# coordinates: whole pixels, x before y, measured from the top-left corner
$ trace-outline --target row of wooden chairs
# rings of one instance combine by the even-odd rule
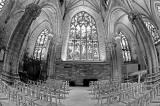
[[[29,81],[27,84],[20,81],[15,81],[15,82],[13,86],[10,86],[4,82],[5,81],[0,80],[0,102],[4,103],[2,104],[7,104],[7,106],[46,106],[50,105],[53,106],[57,106],[57,101],[59,98],[59,103],[60,101],[59,94],[57,95],[58,94],[54,92],[52,92],[56,90],[55,89],[47,87],[45,83],[45,82],[40,81],[38,82]],[[68,82],[64,82],[63,80],[63,87],[61,88],[69,89],[69,85]],[[60,91],[59,93],[61,93]]]
[[[59,103],[61,99],[64,99],[66,94],[69,94],[69,89],[70,91],[69,86],[68,82],[69,83],[70,82],[65,81],[61,81],[55,80],[57,81],[52,81],[51,83],[47,82],[43,82],[43,83],[41,82],[37,84],[37,82],[31,81],[30,80],[28,84],[26,84],[20,81],[19,80],[18,85],[21,85],[19,86],[25,88],[22,86],[27,86],[27,87],[32,89],[35,90],[39,89],[42,93],[43,90],[43,92],[47,91],[50,92],[58,97],[57,99],[59,99]],[[16,86],[16,83],[15,84]]]
[[[138,92],[138,91],[140,92],[141,91],[142,93],[143,86],[142,88],[142,84],[134,83],[129,83],[131,82],[125,83],[120,83],[117,81],[113,82],[101,81],[95,81],[93,82],[94,81],[90,82],[90,87],[92,90],[91,89],[91,94],[96,95],[95,97],[97,98],[99,103],[101,103],[101,105],[103,104],[103,100],[107,99],[107,103],[108,105],[111,104],[118,102],[120,102],[120,100],[120,98],[122,102],[122,100],[126,100],[127,99],[127,95],[132,92],[128,92],[131,91],[135,93],[135,91]],[[102,102],[99,102],[100,101]]]
[[[154,86],[150,89],[147,89],[147,85],[143,84],[140,84],[142,89],[140,91],[138,90],[135,91],[137,92],[133,92],[130,90],[131,93],[129,94],[131,95],[129,99],[127,101],[127,99],[124,101],[119,101],[121,102],[125,104],[125,105],[134,106],[159,106],[160,104],[160,100],[159,102],[160,96],[159,97],[160,91],[159,89],[160,85],[160,84],[152,85]],[[123,105],[119,105],[121,104],[115,105],[114,103],[114,106],[125,106]]]
[[[129,83],[127,83],[120,83],[116,86],[115,87],[113,91],[112,87],[114,86],[109,87],[111,88],[109,89],[106,88],[106,90],[106,91],[104,90],[104,92],[98,92],[100,94],[97,97],[98,101],[101,105],[102,106],[136,106],[159,106],[160,104],[160,92],[159,87],[160,89],[160,83],[151,86],[153,87],[149,89],[148,87],[149,86],[144,83],[146,82],[140,83],[136,83],[138,82],[132,83],[127,82]],[[90,82],[90,89],[92,89],[91,92],[94,96],[97,92],[96,91],[97,90],[102,88],[105,89],[105,88],[105,87],[100,87],[102,84],[106,84],[108,83],[104,83],[95,81],[93,82],[94,81]],[[98,84],[99,87],[98,88],[97,85]],[[108,84],[110,84],[109,82]],[[95,91],[95,87],[96,89]],[[105,99],[105,103],[104,101]]]
[[[98,98],[99,96],[105,92],[105,93],[109,92],[107,93],[115,92],[119,89],[117,89],[120,85],[119,86],[120,83],[116,81],[117,82],[112,82],[108,80],[101,80],[99,81],[91,81],[89,85],[91,93],[94,97],[94,98]]]
[[[18,95],[18,91],[14,89],[6,83],[4,81],[0,80],[0,101],[2,105],[3,106],[33,106],[31,105],[30,104],[30,103],[33,104],[33,102],[28,100],[28,101],[26,100],[28,99],[23,96],[19,94]],[[29,104],[27,104],[28,102]]]
[[[130,97],[131,96],[136,95],[136,92],[141,91],[142,91],[141,87],[142,86],[136,83],[122,83],[121,85],[114,89],[117,89],[113,91],[115,92],[113,92],[105,93],[105,92],[99,96],[98,100],[100,100],[101,105],[103,104],[103,100],[107,99],[107,102],[106,102],[109,106],[109,104],[113,104],[117,103],[121,101],[125,101],[129,99]],[[134,95],[131,95],[132,94]]]

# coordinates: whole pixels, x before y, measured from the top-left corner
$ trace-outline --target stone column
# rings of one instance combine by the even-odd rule
[[[20,55],[20,51],[22,47],[24,40],[33,21],[40,15],[41,11],[41,7],[39,5],[32,3],[27,6],[23,15],[16,26],[12,34],[7,48],[7,52],[5,57],[4,66],[3,74],[2,77],[3,75],[3,80],[4,80],[9,83],[13,83],[14,79],[18,78],[18,63],[19,63],[18,61],[20,56],[18,55]]]
[[[110,42],[108,45],[109,49],[110,47],[111,55],[112,69],[113,70],[112,74],[112,78],[115,79],[119,80],[117,79],[119,79],[120,82],[121,80],[121,58],[120,60],[121,55],[120,57],[121,54],[119,50],[120,48],[116,45],[118,45],[115,40],[114,42]]]
[[[136,28],[143,43],[144,43],[144,47],[146,51],[148,62],[149,69],[149,73],[152,73],[157,72],[158,60],[156,50],[152,40],[152,34],[151,36],[143,20],[142,21],[142,17],[141,14],[134,12],[130,12],[128,15],[128,17],[130,21],[133,25],[135,25]]]
[[[51,39],[48,50],[47,63],[47,71],[48,79],[53,79],[54,78],[55,70],[55,65],[56,67],[55,62],[55,40],[54,35]]]

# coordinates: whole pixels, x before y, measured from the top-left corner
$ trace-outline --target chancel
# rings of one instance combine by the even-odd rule
[[[160,106],[160,29],[160,0],[0,0],[0,106]]]

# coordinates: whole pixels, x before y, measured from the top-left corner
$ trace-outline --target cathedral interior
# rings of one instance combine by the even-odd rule
[[[0,106],[160,106],[160,28],[160,0],[0,0]]]

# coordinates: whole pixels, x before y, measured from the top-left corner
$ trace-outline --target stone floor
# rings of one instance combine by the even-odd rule
[[[70,91],[69,95],[67,95],[66,99],[61,102],[60,106],[101,106],[97,103],[99,102],[95,99],[92,99],[92,95],[88,94],[91,92],[87,91],[90,89],[87,87],[71,87],[71,91]]]

